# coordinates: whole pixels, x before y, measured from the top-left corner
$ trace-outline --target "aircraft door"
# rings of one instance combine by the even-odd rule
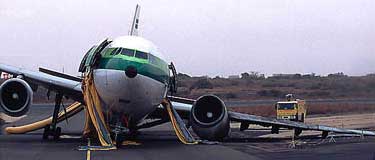
[[[98,63],[99,65],[99,61],[101,58],[101,52],[106,46],[112,42],[112,41],[107,38],[108,39],[104,39],[99,45],[94,45],[86,54],[82,60],[80,65],[79,72],[85,72],[97,67]]]
[[[168,66],[172,74],[169,79],[169,91],[171,95],[177,92],[177,74],[174,64],[171,62],[170,66],[169,64]]]

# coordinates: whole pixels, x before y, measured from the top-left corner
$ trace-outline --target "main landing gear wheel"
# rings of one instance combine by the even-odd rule
[[[50,126],[49,125],[44,128],[43,136],[43,140],[47,140],[48,138],[49,133],[48,135],[49,131],[50,133]]]
[[[45,140],[49,139],[48,138],[49,126],[45,126],[47,127],[44,127],[43,138]]]
[[[58,140],[60,138],[61,134],[61,127],[56,127],[56,129],[54,130],[51,129],[51,125],[50,127],[49,125],[44,128],[43,136],[43,140],[48,140],[49,136],[53,136],[53,140]]]
[[[60,138],[61,132],[61,128],[59,127],[57,127],[53,135],[53,139],[56,140],[58,140]]]
[[[60,138],[61,132],[61,128],[59,127],[57,127],[58,120],[58,116],[61,104],[62,104],[63,94],[59,93],[57,93],[55,99],[55,104],[52,117],[52,123],[49,125],[45,126],[43,135],[43,139],[46,140],[50,137],[48,136],[53,136],[53,140],[57,140]]]
[[[119,148],[122,146],[123,138],[120,134],[115,134],[115,137],[114,138],[116,143],[116,147]]]
[[[301,122],[303,122],[304,124],[305,118],[305,114],[302,114],[301,117]]]

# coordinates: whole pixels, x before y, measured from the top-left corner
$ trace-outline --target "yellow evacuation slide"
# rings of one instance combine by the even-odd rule
[[[48,118],[40,121],[25,125],[16,127],[7,127],[5,128],[5,132],[8,134],[22,134],[33,131],[43,128],[48,125],[52,124],[52,116]],[[82,103],[76,102],[66,108],[66,112],[62,111],[59,112],[57,122],[60,122],[78,113],[83,110],[83,105],[81,104]]]
[[[84,134],[90,132],[91,126],[90,128],[90,124],[94,126],[98,136],[98,138],[102,146],[102,147],[96,149],[99,150],[109,150],[116,149],[116,148],[111,139],[108,125],[105,121],[101,106],[101,102],[100,101],[99,96],[95,87],[93,76],[91,71],[85,78],[82,85],[83,87],[83,91],[84,99],[86,103],[85,111],[86,113],[86,121],[85,125]]]
[[[179,116],[178,114],[170,104],[170,103],[168,100],[164,99],[162,103],[162,104],[167,111],[169,115],[171,122],[171,123],[178,138],[182,143],[187,144],[198,144],[198,143],[190,133],[188,129],[186,128],[185,124]]]

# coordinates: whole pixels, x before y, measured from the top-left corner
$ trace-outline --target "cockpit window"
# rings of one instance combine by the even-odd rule
[[[110,48],[109,51],[110,51],[110,55],[117,55],[119,53],[120,49],[118,48]]]
[[[295,104],[293,103],[287,103],[283,104],[278,104],[278,109],[281,110],[291,110],[295,108]]]
[[[149,57],[148,53],[140,51],[134,50],[135,49],[119,48],[105,48],[103,51],[104,55],[112,55],[112,56],[120,54],[123,55],[131,57],[133,57],[135,56],[136,58],[145,59],[147,60]]]
[[[123,48],[121,52],[122,55],[130,56],[133,57],[134,55],[134,50]]]
[[[148,59],[148,57],[147,53],[139,51],[136,51],[135,56],[135,57],[143,59]]]

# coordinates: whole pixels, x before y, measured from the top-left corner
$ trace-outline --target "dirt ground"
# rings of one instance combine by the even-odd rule
[[[370,128],[374,129],[375,127],[375,113],[369,113],[367,114],[357,114],[341,115],[320,117],[308,118],[306,119],[306,123],[313,124],[322,124],[330,126],[345,128],[357,129],[360,128]]]

